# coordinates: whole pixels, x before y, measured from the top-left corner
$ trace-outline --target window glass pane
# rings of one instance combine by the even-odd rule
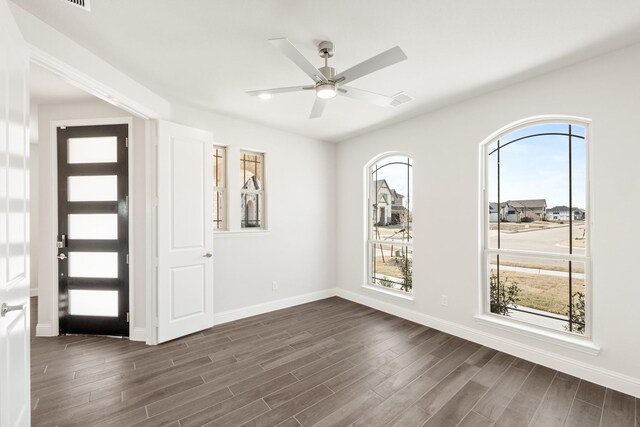
[[[118,317],[118,291],[92,290],[79,290],[73,289],[69,291],[69,315],[95,316]]]
[[[261,221],[262,217],[261,194],[241,194],[241,228],[260,228],[262,225]]]
[[[370,211],[371,239],[400,242],[412,242],[412,209],[413,205],[412,194],[413,185],[412,166],[412,160],[404,156],[390,156],[383,159],[370,168],[370,182],[369,187],[371,192],[369,199],[371,204]]]
[[[248,190],[261,190],[263,187],[263,167],[264,159],[262,154],[258,153],[247,152],[241,151],[240,156],[240,174],[241,188]]]
[[[498,180],[497,175],[498,171],[497,162],[498,157],[497,146],[497,141],[488,145],[486,149],[487,157],[487,171],[486,194],[488,202],[488,215],[489,227],[488,225],[489,235],[487,241],[488,247],[494,249],[498,248],[498,230],[504,220],[505,206],[504,202],[499,203],[498,188]]]
[[[587,205],[586,201],[587,197],[586,186],[587,179],[586,174],[587,157],[586,154],[586,143],[584,139],[573,137],[572,140],[572,207],[573,212],[572,219],[573,225],[572,229],[571,244],[572,253],[579,255],[586,255],[587,224],[586,222],[587,210],[586,212]],[[580,126],[572,126],[572,133],[579,135],[585,135],[585,128]]]
[[[581,262],[503,255],[493,255],[489,261],[489,276],[490,308],[491,312],[556,330],[584,333],[585,264]]]
[[[214,194],[214,229],[220,230],[225,228],[224,219],[224,210],[223,212],[225,202],[224,195],[221,191],[216,191]]]
[[[117,175],[107,175],[105,176],[72,176],[68,177],[68,201],[117,201]]]
[[[68,141],[68,164],[89,163],[113,163],[117,162],[117,137],[112,136],[106,137],[70,138]]]
[[[489,173],[490,179],[496,182],[495,193],[491,192],[489,197],[496,197],[495,201],[489,198],[491,213],[491,206],[497,211],[494,217],[501,215],[500,224],[499,248],[545,252],[550,253],[569,253],[570,239],[568,213],[571,202],[569,196],[570,181],[569,176],[569,125],[541,125],[527,128],[508,135],[498,141],[499,147],[494,153],[490,154],[489,167],[496,167],[495,171]],[[497,222],[490,225],[491,232],[489,238],[490,247],[497,247]],[[500,206],[497,199],[499,189]],[[490,187],[494,187],[492,181]]]
[[[118,252],[69,252],[68,256],[69,270],[69,277],[98,278],[118,278]]]
[[[117,214],[68,214],[69,239],[118,239],[118,221]]]
[[[214,187],[225,187],[225,175],[226,153],[226,148],[222,147],[214,146],[213,171],[213,182]]]
[[[369,247],[372,260],[372,276],[371,281],[373,284],[397,290],[408,292],[412,292],[412,266],[413,260],[412,251],[412,247],[389,244],[370,243]]]

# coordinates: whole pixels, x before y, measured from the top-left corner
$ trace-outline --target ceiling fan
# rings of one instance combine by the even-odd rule
[[[272,94],[311,90],[315,90],[316,98],[309,118],[317,118],[321,116],[328,100],[340,95],[382,106],[396,105],[406,101],[405,97],[411,99],[408,95],[401,93],[404,98],[400,100],[395,97],[391,97],[347,86],[346,84],[381,69],[407,59],[407,57],[400,47],[396,46],[344,71],[336,74],[336,70],[328,65],[328,59],[334,56],[334,46],[332,42],[326,41],[319,42],[318,53],[324,60],[324,66],[318,69],[309,62],[294,46],[287,38],[275,38],[268,41],[277,48],[307,74],[314,81],[313,85],[286,87],[262,90],[248,91],[247,94],[269,100]]]

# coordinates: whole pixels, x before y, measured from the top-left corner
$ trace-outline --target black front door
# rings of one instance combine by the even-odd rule
[[[59,317],[60,333],[128,336],[129,289],[128,248],[128,124],[91,126],[63,127],[57,128],[58,172],[58,237]]]

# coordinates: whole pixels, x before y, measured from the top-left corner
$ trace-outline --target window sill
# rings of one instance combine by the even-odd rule
[[[553,344],[574,350],[580,351],[594,356],[598,355],[601,349],[592,341],[588,338],[580,337],[541,328],[514,320],[503,318],[497,315],[489,314],[475,315],[476,322],[500,329],[505,330]]]
[[[413,304],[414,300],[414,296],[401,291],[394,290],[375,285],[367,284],[363,284],[362,288],[370,292],[374,292],[385,296],[391,298],[407,303]]]
[[[266,229],[264,230],[222,230],[214,231],[214,238],[224,238],[247,237],[254,237],[267,236],[271,234],[271,230]]]

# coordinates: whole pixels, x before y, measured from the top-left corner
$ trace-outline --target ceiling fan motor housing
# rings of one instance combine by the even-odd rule
[[[328,80],[333,80],[336,74],[336,72],[335,68],[327,66],[325,66],[318,69],[327,79]]]

